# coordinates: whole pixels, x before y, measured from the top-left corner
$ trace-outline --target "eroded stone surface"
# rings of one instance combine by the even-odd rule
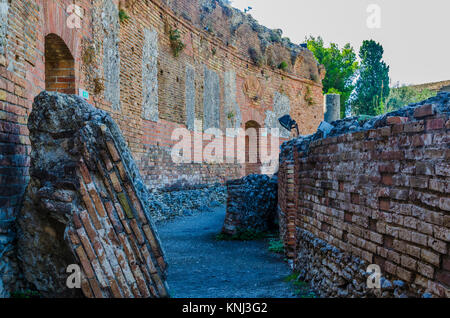
[[[239,105],[237,104],[236,89],[236,75],[235,71],[231,70],[224,73],[224,100],[226,120],[226,128],[231,128],[236,129],[241,127],[242,120],[242,116]],[[228,134],[232,136],[235,136],[235,134]]]
[[[187,128],[192,131],[196,130],[195,129],[195,97],[196,93],[195,86],[195,70],[193,66],[186,64],[186,79],[185,84],[186,82],[185,92],[186,108]]]
[[[77,96],[43,92],[35,100],[28,124],[32,146],[30,175],[31,181],[26,194],[23,208],[18,218],[19,233],[18,251],[26,282],[30,287],[46,297],[72,297],[76,296],[97,297],[164,297],[168,295],[165,279],[166,265],[158,236],[154,229],[148,208],[149,195],[119,129],[107,113],[96,109]],[[66,270],[70,264],[80,265],[82,272],[81,289],[71,289],[66,286],[67,275]]]
[[[142,73],[143,79],[143,118],[152,121],[157,122],[159,118],[158,109],[158,67],[157,63],[158,57],[158,34],[155,30],[145,29],[144,34],[143,63],[143,69]]]
[[[220,129],[220,87],[219,77],[217,73],[209,69],[205,65],[204,70],[204,118],[203,127],[205,131],[210,128]]]
[[[105,86],[105,98],[111,103],[114,110],[120,110],[120,66],[119,43],[119,28],[118,9],[112,0],[105,0],[104,3],[101,16],[103,28],[103,62]]]
[[[290,101],[288,97],[284,94],[277,92],[275,92],[274,96],[274,100],[273,111],[266,111],[266,115],[265,124],[266,128],[279,128],[279,136],[285,138],[290,138],[290,132],[281,126],[278,119],[284,116],[290,114]]]

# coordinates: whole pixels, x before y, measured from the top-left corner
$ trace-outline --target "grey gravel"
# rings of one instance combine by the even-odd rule
[[[221,231],[225,217],[225,206],[214,208],[212,212],[204,213],[196,213],[192,216],[178,218],[171,221],[160,222],[157,226],[166,254],[166,259],[169,266],[167,279],[172,297],[177,298],[295,298],[294,289],[290,283],[285,283],[284,279],[292,273],[287,263],[285,263],[282,256],[268,251],[268,240],[250,241],[216,241],[215,237]]]

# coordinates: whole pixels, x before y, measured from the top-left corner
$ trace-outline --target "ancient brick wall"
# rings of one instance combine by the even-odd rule
[[[399,296],[403,295],[420,296],[427,293],[440,297],[449,297],[450,277],[449,257],[450,227],[450,170],[449,131],[450,127],[448,95],[443,94],[429,101],[377,119],[360,131],[349,133],[339,133],[325,139],[316,136],[289,142],[283,146],[279,176],[279,205],[281,216],[281,232],[289,257],[293,257],[296,269],[324,296]],[[384,279],[381,291],[367,289],[365,269],[371,264],[379,265]]]
[[[147,184],[153,187],[169,187],[175,184],[209,184],[243,176],[246,170],[242,165],[233,163],[215,165],[202,163],[173,164],[169,153],[174,143],[171,139],[173,129],[187,127],[193,132],[219,124],[217,128],[242,127],[249,121],[255,121],[262,127],[278,127],[277,117],[288,112],[297,120],[303,133],[311,133],[323,119],[323,100],[321,82],[323,71],[316,63],[310,52],[292,44],[280,37],[280,31],[272,31],[259,25],[249,17],[219,2],[194,0],[158,1],[79,0],[74,3],[81,8],[80,20],[71,0],[26,0],[14,1],[0,0],[0,254],[7,264],[15,264],[8,261],[14,236],[14,219],[28,180],[30,144],[28,139],[27,118],[31,111],[33,98],[44,89],[78,93],[80,88],[89,93],[89,103],[100,109],[107,111],[118,124]],[[178,30],[186,47],[176,58],[172,53],[169,30]],[[12,280],[14,270],[2,265],[2,276]],[[119,6],[125,10],[129,18],[119,21]],[[289,67],[283,72],[276,67],[284,60]]]

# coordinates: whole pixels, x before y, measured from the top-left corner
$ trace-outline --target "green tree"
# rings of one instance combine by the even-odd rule
[[[350,44],[346,44],[341,50],[336,43],[331,43],[329,47],[325,47],[323,39],[320,36],[316,38],[311,36],[310,38],[306,40],[308,49],[312,52],[319,63],[324,65],[326,70],[326,76],[322,82],[323,86],[323,92],[326,93],[341,94],[341,117],[345,117],[345,108],[348,100],[354,88],[353,84],[358,67],[357,56]]]
[[[381,114],[385,112],[385,103],[386,99],[389,95],[390,90],[389,85],[389,67],[382,59],[384,51],[383,46],[372,40],[365,40],[361,46],[359,56],[361,60],[360,73],[357,81],[354,95],[351,102],[353,112],[358,115],[370,115],[372,116]]]
[[[401,86],[397,84],[397,85],[391,88],[389,96],[386,100],[386,104],[388,112],[396,110],[412,103],[416,103],[427,99],[436,96],[436,92],[434,92],[428,89],[421,89],[408,86]]]

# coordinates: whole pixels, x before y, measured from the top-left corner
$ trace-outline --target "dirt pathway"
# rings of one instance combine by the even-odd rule
[[[225,216],[225,207],[220,207],[211,212],[197,214],[193,216],[180,218],[166,223],[158,224],[158,231],[166,253],[167,262],[169,263],[168,282],[172,297],[179,298],[295,298],[293,285],[283,281],[291,272],[288,266],[283,260],[283,256],[269,252],[267,240],[245,242],[237,241],[216,241],[215,237],[221,230]]]

